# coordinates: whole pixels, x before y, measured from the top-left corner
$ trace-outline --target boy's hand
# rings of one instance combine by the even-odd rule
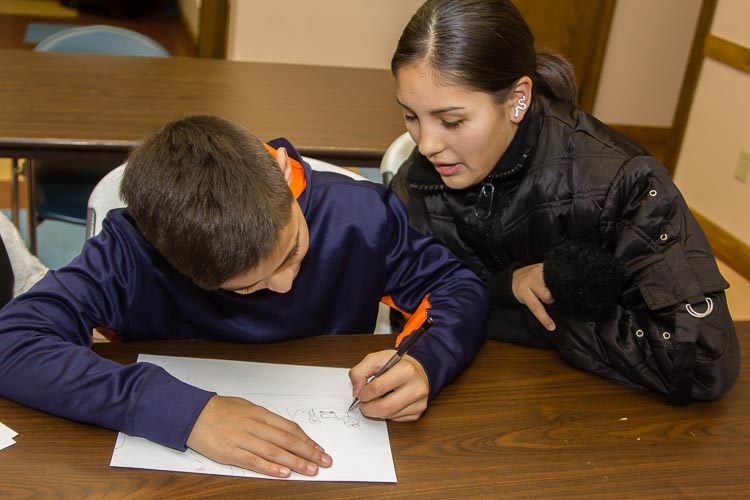
[[[385,373],[367,384],[367,379],[379,371],[395,353],[392,349],[369,354],[359,363],[350,370],[349,376],[353,386],[353,396],[360,398],[360,409],[363,415],[372,418],[377,418],[398,421],[413,421],[418,419],[427,408],[429,392],[429,381],[422,365],[408,354]]]
[[[208,402],[199,416],[187,440],[187,446],[205,456],[223,464],[234,465],[275,477],[289,477],[292,471],[311,476],[317,475],[319,466],[330,467],[332,463],[331,457],[325,453],[323,449],[307,436],[298,425],[244,399],[231,397],[215,396]]]
[[[525,305],[542,325],[549,331],[554,331],[556,327],[555,323],[548,314],[543,304],[550,304],[554,303],[554,299],[550,291],[545,284],[543,274],[543,264],[539,263],[516,269],[513,273],[512,280],[512,290],[515,297],[520,303]]]

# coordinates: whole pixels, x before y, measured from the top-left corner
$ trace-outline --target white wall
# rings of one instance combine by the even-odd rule
[[[746,244],[750,244],[750,218],[745,213],[750,208],[750,185],[741,183],[733,177],[741,149],[750,152],[750,129],[747,118],[750,114],[750,75],[706,57],[702,67],[688,121],[675,173],[675,181],[693,208]],[[743,0],[718,0],[711,34],[750,48],[750,35],[742,25],[750,16],[750,2]]]
[[[227,59],[233,60],[373,68],[387,68],[401,31],[423,0],[232,0],[230,4],[230,14]]]
[[[701,0],[617,0],[593,113],[606,123],[662,127],[671,127],[699,13]]]

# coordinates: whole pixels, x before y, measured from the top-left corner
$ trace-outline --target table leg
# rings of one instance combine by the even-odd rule
[[[26,183],[27,195],[27,229],[29,248],[30,252],[34,255],[37,255],[36,220],[35,206],[36,207],[35,197],[34,160],[28,158],[25,162]]]
[[[20,164],[18,158],[12,158],[11,162],[11,221],[18,229],[19,225],[19,177],[24,172]]]

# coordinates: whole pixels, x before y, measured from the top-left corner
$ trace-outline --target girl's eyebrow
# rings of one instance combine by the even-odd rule
[[[462,106],[447,106],[447,107],[435,109],[430,111],[430,115],[436,115],[451,111],[462,110],[466,108]],[[409,107],[402,103],[397,99],[398,105],[408,111],[413,112]]]

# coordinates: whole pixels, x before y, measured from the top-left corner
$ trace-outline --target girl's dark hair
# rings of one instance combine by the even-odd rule
[[[172,266],[202,288],[215,289],[225,282],[254,268],[272,253],[278,243],[280,233],[290,219],[293,196],[275,160],[262,142],[242,127],[228,120],[213,116],[193,116],[169,123],[130,153],[119,191],[143,235]]]
[[[402,66],[423,61],[431,68],[440,83],[458,85],[493,94],[502,100],[507,97],[511,86],[522,76],[531,76],[536,92],[551,99],[576,103],[575,77],[571,64],[559,55],[549,50],[535,50],[534,37],[517,8],[508,0],[428,0],[417,11],[404,29],[391,62],[391,70],[394,75]]]

